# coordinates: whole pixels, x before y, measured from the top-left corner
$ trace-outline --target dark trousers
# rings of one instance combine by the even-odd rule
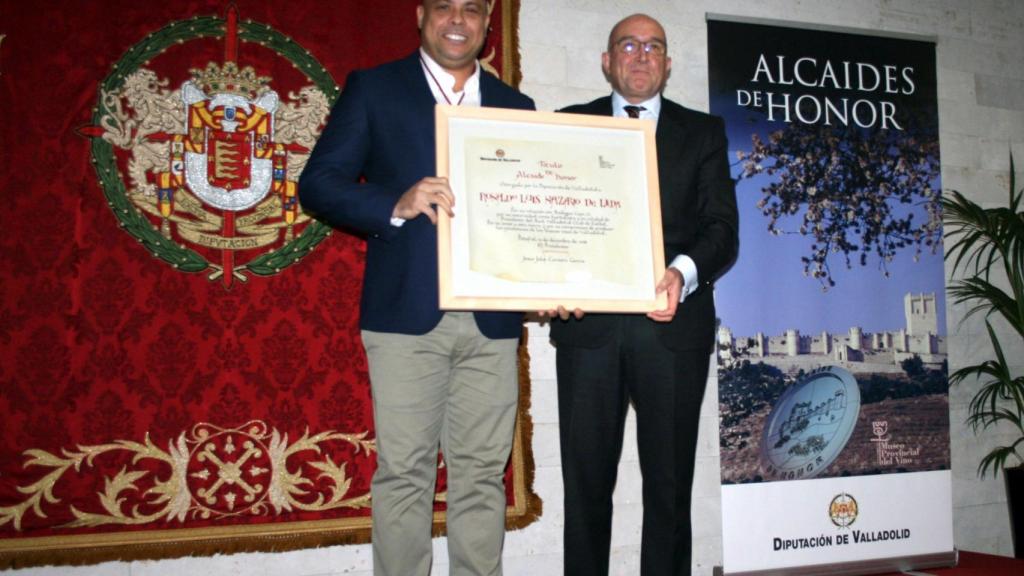
[[[708,373],[710,349],[672,350],[664,346],[657,336],[654,323],[642,315],[622,315],[611,341],[594,348],[558,344],[556,357],[558,384],[561,454],[565,497],[565,575],[603,576],[608,574],[614,488],[623,440],[624,421],[631,400],[636,412],[638,450],[643,483],[643,524],[640,573],[644,576],[690,575],[691,541],[690,504],[700,409]]]

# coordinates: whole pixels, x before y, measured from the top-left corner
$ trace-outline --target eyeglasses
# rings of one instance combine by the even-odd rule
[[[652,40],[644,42],[631,38],[623,38],[615,44],[616,50],[621,54],[629,56],[638,55],[641,50],[648,55],[659,57],[664,56],[667,50],[665,43],[659,40]]]

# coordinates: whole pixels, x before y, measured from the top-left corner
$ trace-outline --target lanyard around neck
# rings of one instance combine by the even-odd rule
[[[444,98],[447,104],[451,105],[452,103],[446,92],[437,79],[421,55],[420,60],[422,65]],[[455,105],[461,105],[466,95],[465,86],[458,101]]]

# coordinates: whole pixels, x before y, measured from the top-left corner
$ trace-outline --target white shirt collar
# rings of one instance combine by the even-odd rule
[[[442,67],[421,47],[419,51],[427,83],[437,103],[442,104],[456,104],[461,100],[461,105],[468,106],[481,106],[480,83],[480,76],[481,72],[479,62],[474,62],[475,68],[473,73],[464,84],[462,92],[453,92],[455,77]]]
[[[649,119],[657,121],[660,113],[661,103],[661,94],[659,93],[653,97],[636,105],[646,109],[640,112],[640,119]],[[628,114],[624,111],[623,106],[631,104],[622,95],[615,91],[612,92],[612,102],[613,116],[618,117],[628,117]]]

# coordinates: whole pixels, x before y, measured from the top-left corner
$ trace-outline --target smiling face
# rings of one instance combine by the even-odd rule
[[[602,68],[612,87],[628,101],[635,104],[650,99],[663,90],[671,69],[671,60],[662,49],[659,55],[657,50],[648,51],[642,48],[647,44],[660,44],[663,49],[666,45],[666,36],[663,28],[656,20],[644,15],[634,15],[623,20],[614,27],[609,37],[608,51],[602,54]],[[627,51],[627,47],[632,47],[633,51]]]
[[[490,6],[486,0],[424,0],[417,8],[417,15],[421,36],[421,46],[437,63],[458,78],[468,77],[475,69],[475,59],[483,45],[490,17]]]

